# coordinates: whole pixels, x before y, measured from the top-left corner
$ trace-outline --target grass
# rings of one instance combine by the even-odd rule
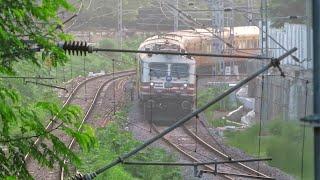
[[[273,159],[270,163],[270,165],[278,168],[292,175],[298,179],[300,179],[302,160],[301,162],[302,151],[303,131],[298,122],[278,120],[274,120],[264,125],[262,129],[261,146],[261,155],[263,156],[272,157]],[[260,129],[258,125],[255,125],[243,131],[231,132],[227,132],[225,133],[227,141],[230,145],[237,147],[243,150],[247,153],[256,156],[258,155],[259,139],[259,129]],[[312,138],[312,132],[310,128],[306,128],[305,144],[304,155],[304,179],[313,179],[313,154],[311,153],[313,148]]]
[[[313,153],[313,138],[311,129],[307,127],[305,139],[303,141],[303,130],[298,122],[294,121],[288,121],[277,119],[264,124],[261,130],[260,149],[260,155],[263,157],[271,157],[274,159],[269,164],[280,169],[293,176],[297,179],[301,179],[301,172],[302,162],[304,165],[304,174],[303,179],[310,180],[308,179],[313,179]],[[228,144],[238,148],[253,156],[258,156],[259,138],[259,133],[260,129],[258,124],[256,124],[251,127],[240,131],[227,131],[224,133]],[[230,123],[225,119],[214,119],[214,112],[220,110],[234,110],[238,105],[238,103],[232,103],[228,97],[225,101],[225,107],[218,103],[212,106],[205,111],[208,123],[213,127],[220,127],[232,125],[233,126],[235,124]],[[203,106],[210,99],[218,95],[228,87],[223,88],[211,88],[199,91],[198,100],[199,106]],[[304,158],[303,163],[301,159],[302,153],[302,142],[305,141]]]
[[[127,110],[116,112],[116,120],[110,123],[106,128],[97,130],[97,135],[99,143],[91,152],[81,152],[80,156],[84,163],[84,164],[77,168],[82,172],[91,172],[109,163],[120,156],[121,154],[126,153],[142,143],[134,138],[131,132],[123,130],[124,128],[127,117]],[[180,172],[180,168],[174,167],[156,166],[131,166],[117,165],[98,176],[97,179],[113,179],[120,180],[124,179],[128,180],[133,179],[159,180],[164,179],[170,179],[177,180],[182,179]],[[168,154],[164,149],[150,147],[129,159],[129,161],[146,161],[173,162],[177,159],[172,155]]]
[[[208,119],[208,122],[210,126],[214,127],[218,127],[231,126],[239,126],[235,124],[231,122],[230,122],[226,119]]]
[[[112,59],[118,59],[120,55],[113,53],[93,53],[86,56],[70,56],[70,60],[66,62],[64,66],[52,67],[48,63],[44,62],[40,66],[40,67],[33,64],[27,63],[23,61],[15,63],[14,68],[16,71],[16,76],[31,76],[52,77],[56,79],[50,80],[34,80],[26,79],[32,81],[37,81],[46,84],[50,84],[59,86],[63,86],[63,82],[66,82],[73,78],[80,76],[87,76],[90,71],[96,73],[101,71],[105,71],[107,73],[112,71]],[[2,82],[11,88],[15,89],[20,92],[24,99],[25,103],[32,103],[36,101],[44,100],[54,102],[61,103],[54,89],[48,87],[32,84],[30,83],[26,84],[23,79],[2,79]],[[135,68],[135,54],[122,54],[122,61],[116,61],[115,66],[115,70],[118,71],[133,68]],[[127,38],[124,42],[123,48],[137,49],[139,45],[144,39],[146,37],[140,36],[132,36],[134,37]],[[100,47],[104,47],[115,48],[116,44],[114,39],[109,38],[102,41],[97,45]]]
[[[231,100],[230,96],[225,97],[222,101],[215,104],[211,106],[204,112],[207,120],[214,126],[212,127],[222,127],[219,125],[223,124],[227,124],[227,122],[225,121],[221,121],[220,119],[216,120],[213,119],[215,110],[216,111],[222,110],[225,111],[232,110],[238,107],[239,103]],[[221,87],[212,87],[205,89],[200,90],[198,94],[198,107],[201,107],[205,105],[209,100],[214,98],[215,97],[216,97],[229,88],[227,87],[229,86],[223,86]]]

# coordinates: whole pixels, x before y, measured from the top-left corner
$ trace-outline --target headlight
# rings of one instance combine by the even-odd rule
[[[188,85],[186,84],[182,85],[185,87],[183,88],[187,88]]]
[[[154,86],[154,83],[152,82],[151,81],[150,86]]]

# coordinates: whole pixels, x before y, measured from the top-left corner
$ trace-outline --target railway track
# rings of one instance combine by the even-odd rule
[[[186,125],[182,126],[183,130],[194,139],[203,146],[207,149],[216,154],[221,158],[224,160],[234,160],[231,158],[226,154],[216,148],[201,138],[193,132],[186,126],[184,126]],[[244,172],[248,172],[251,174],[257,175],[263,179],[274,179],[265,174],[258,171],[244,164],[239,162],[240,163],[235,163],[234,167],[235,166],[239,169],[240,169]],[[201,122],[200,125],[202,125]]]
[[[223,161],[230,160],[228,156],[212,146],[198,136],[190,130],[185,126],[178,128],[174,131],[163,137],[163,141],[193,162]],[[217,170],[219,171],[217,175],[225,179],[274,179],[270,177],[247,166],[241,163],[235,164],[229,164],[219,165]],[[208,171],[213,172],[215,171],[215,167],[208,165],[204,165],[203,168]],[[153,124],[152,123],[152,128],[156,133],[160,133],[159,127]]]
[[[110,85],[112,83],[120,80],[123,85],[123,79],[131,76],[136,73],[133,69],[128,71],[123,71],[114,73],[114,80],[113,78],[113,74],[108,74],[101,76],[91,78],[77,84],[68,96],[66,100],[63,105],[63,108],[70,104],[75,104],[80,105],[85,112],[85,114],[81,121],[81,123],[77,130],[80,131],[83,125],[86,121],[94,108],[94,107],[97,102],[99,96],[105,87]],[[38,167],[36,162],[30,158],[29,153],[24,157],[27,162],[28,168],[33,175],[37,179],[60,179],[65,175],[63,170],[54,171],[59,167],[55,167],[53,171],[45,168],[42,169]],[[53,132],[61,141],[68,145],[68,148],[72,148],[75,140],[73,139],[69,139],[68,136],[61,131],[58,130]],[[53,117],[47,124],[46,128],[47,132],[57,124],[57,117]],[[39,138],[34,141],[35,146],[43,140]]]

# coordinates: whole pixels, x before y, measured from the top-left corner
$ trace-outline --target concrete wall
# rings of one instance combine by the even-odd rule
[[[298,120],[306,115],[312,114],[312,97],[313,93],[312,86],[312,82],[307,83],[307,79],[311,79],[311,71],[300,72],[297,77],[294,70],[291,71],[287,70],[286,73],[286,78],[276,75],[264,75],[263,91],[262,95],[262,78],[261,76],[253,81],[249,85],[249,96],[255,99],[255,105],[256,119],[266,121],[277,119],[288,120]]]

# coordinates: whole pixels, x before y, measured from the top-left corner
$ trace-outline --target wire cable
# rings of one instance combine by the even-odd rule
[[[300,174],[301,180],[303,180],[304,174],[304,156],[305,142],[306,130],[305,132],[306,128],[306,124],[304,123],[303,122],[302,132],[303,130],[302,135],[303,136],[302,139],[301,156],[301,165]],[[306,81],[305,90],[306,88],[305,99],[305,117],[307,116],[307,112],[308,98],[308,87],[309,81]]]
[[[206,30],[211,33],[212,33],[213,36],[224,43],[225,45],[233,50],[246,54],[250,54],[248,52],[244,52],[240,50],[239,50],[236,48],[230,43],[226,41],[222,38],[214,34],[212,30],[205,26],[207,25],[200,23],[192,18],[191,16],[187,14],[183,11],[175,7],[170,4],[166,3],[166,4],[169,8],[174,9],[174,10],[179,12],[179,16],[180,15],[183,17],[181,18],[185,18],[189,20],[194,24],[199,26],[205,30]]]
[[[264,96],[264,77],[265,79],[264,75],[262,75],[261,88],[261,95],[260,110],[260,119],[259,124],[258,145],[258,158],[260,158],[261,152],[261,136],[262,132],[261,134],[262,130],[262,116],[263,100],[265,98],[261,98]],[[260,169],[260,162],[258,162],[258,172]]]

